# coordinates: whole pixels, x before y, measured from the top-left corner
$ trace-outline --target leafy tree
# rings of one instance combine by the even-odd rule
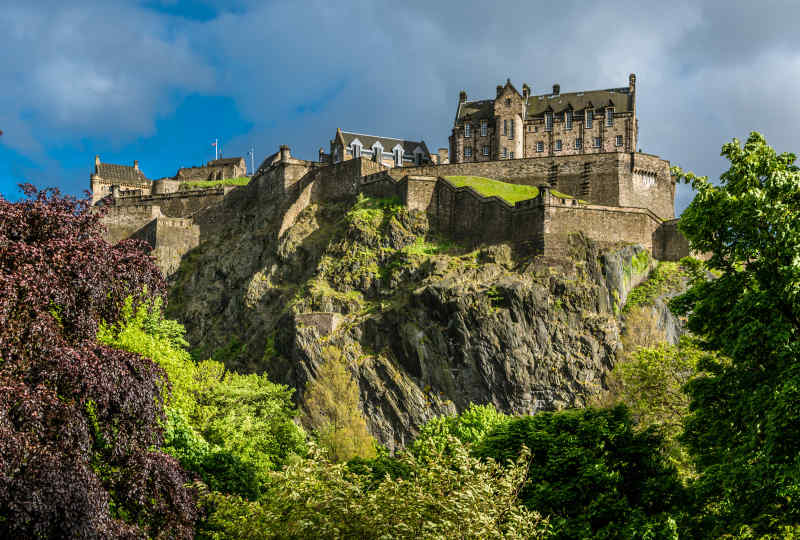
[[[696,340],[685,335],[677,346],[662,344],[651,348],[641,347],[627,356],[615,366],[609,378],[610,394],[597,401],[612,403],[621,403],[629,408],[638,430],[656,428],[664,437],[664,450],[668,459],[677,467],[682,476],[691,477],[694,473],[690,458],[685,447],[679,442],[678,437],[683,431],[683,423],[689,412],[689,396],[684,391],[685,385],[698,375],[697,364],[711,355],[699,349]]]
[[[270,491],[258,502],[247,502],[238,497],[209,493],[204,498],[209,514],[207,536],[216,540],[284,538],[292,539],[379,538],[415,539],[422,538],[465,539],[502,538],[513,539],[532,539],[548,537],[547,522],[518,502],[519,490],[525,480],[528,452],[523,450],[515,461],[504,467],[491,460],[483,461],[470,457],[466,448],[455,439],[447,444],[449,451],[440,451],[431,440],[421,459],[404,452],[398,462],[409,471],[408,478],[386,476],[377,486],[369,486],[371,478],[350,472],[345,464],[331,464],[321,456],[289,465],[284,470],[274,473]]]
[[[99,322],[117,320],[126,298],[161,294],[164,280],[141,244],[131,240],[112,246],[104,241],[98,215],[88,210],[88,201],[63,196],[55,189],[39,191],[29,185],[23,186],[27,199],[14,204],[0,198],[0,536],[6,538],[83,537],[191,537],[196,516],[193,493],[183,486],[189,479],[175,459],[161,452],[164,419],[162,397],[165,376],[163,370],[146,358],[100,345],[95,338]]]
[[[474,448],[474,455],[502,461],[515,458],[527,446],[531,452],[528,478],[520,495],[527,507],[548,516],[557,538],[677,538],[677,522],[673,515],[680,511],[684,502],[684,493],[674,467],[665,463],[660,452],[661,438],[650,429],[640,433],[634,430],[630,414],[623,405],[610,409],[588,409],[538,413],[534,416],[518,417],[501,424]]]
[[[305,435],[292,419],[295,413],[291,400],[292,389],[271,382],[263,375],[252,374],[242,375],[227,371],[221,362],[209,361],[195,362],[187,350],[183,327],[178,322],[163,318],[160,299],[134,307],[129,298],[123,307],[119,322],[114,326],[102,325],[98,337],[106,344],[153,359],[165,370],[172,384],[170,393],[165,396],[167,415],[165,451],[178,458],[184,467],[199,474],[212,489],[241,495],[250,498],[257,498],[267,477],[267,472],[279,467],[292,455],[305,453]]]
[[[508,420],[508,416],[499,411],[492,405],[478,405],[473,403],[464,411],[458,415],[435,417],[424,424],[412,446],[412,451],[418,455],[425,449],[431,447],[429,440],[438,451],[447,448],[447,443],[455,439],[464,444],[473,445],[481,441],[485,435],[492,431],[495,427]]]
[[[698,283],[671,304],[675,311],[688,315],[688,328],[702,339],[704,348],[721,352],[719,359],[710,358],[700,364],[710,375],[693,381],[687,386],[692,402],[684,439],[693,454],[700,477],[695,487],[707,506],[706,535],[737,534],[744,526],[757,535],[775,533],[780,527],[800,524],[800,342],[800,172],[791,153],[777,154],[760,134],[753,132],[743,146],[736,139],[722,147],[722,155],[730,161],[730,169],[721,175],[719,185],[676,168],[674,174],[692,184],[697,194],[681,218],[680,227],[693,249],[711,255],[705,264],[719,278]]]
[[[306,412],[306,421],[316,434],[321,446],[325,448],[333,461],[345,461],[356,456],[366,458],[375,457],[375,441],[369,433],[359,407],[358,386],[348,371],[340,351],[333,347],[326,347],[323,352],[325,360],[320,367],[315,379],[309,382],[304,394],[304,401]]]

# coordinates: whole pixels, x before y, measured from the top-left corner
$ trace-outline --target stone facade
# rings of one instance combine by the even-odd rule
[[[151,182],[139,169],[138,160],[134,160],[133,166],[102,163],[99,155],[95,157],[95,168],[90,177],[90,187],[92,194],[92,205],[112,194],[116,185],[116,191],[143,194],[150,194]]]
[[[334,164],[363,156],[387,167],[403,167],[424,164],[437,163],[442,156],[441,152],[435,157],[431,155],[424,141],[410,141],[396,138],[373,136],[352,132],[348,132],[337,129],[335,136],[330,142],[330,151],[327,155],[320,148],[320,161]],[[446,153],[443,158],[447,159]]]
[[[637,149],[638,127],[635,109],[636,77],[631,73],[627,87],[567,93],[560,93],[560,85],[555,84],[550,94],[532,95],[528,84],[523,85],[521,95],[508,79],[504,86],[498,86],[495,99],[468,101],[466,92],[460,92],[454,125],[450,137],[450,163],[476,162],[549,156],[553,157],[613,152],[633,152]]]
[[[222,158],[210,161],[207,164],[200,166],[180,168],[174,177],[175,180],[186,181],[191,181],[220,180],[247,176],[246,161],[241,157],[235,157],[231,158]]]

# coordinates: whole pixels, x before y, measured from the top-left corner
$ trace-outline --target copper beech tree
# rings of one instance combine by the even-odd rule
[[[27,198],[14,204],[0,197],[0,538],[58,537],[79,538],[191,538],[196,517],[193,493],[183,486],[190,480],[174,459],[158,451],[162,441],[164,372],[148,358],[99,345],[95,337],[100,320],[115,322],[126,297],[153,297],[164,292],[164,279],[137,242],[129,240],[113,246],[104,241],[98,215],[89,211],[87,200],[64,196],[54,189],[39,191],[30,185],[21,186]]]

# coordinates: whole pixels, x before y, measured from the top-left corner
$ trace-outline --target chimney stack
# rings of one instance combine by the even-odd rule
[[[285,163],[288,162],[289,158],[291,157],[289,145],[281,145],[280,148],[280,161]]]
[[[560,93],[560,84],[557,83],[553,85],[553,95],[559,95]]]
[[[137,171],[139,171],[139,164],[138,160],[134,160],[134,169]]]
[[[498,98],[501,94],[503,90],[503,86],[499,85],[497,85],[496,90],[496,94]]]
[[[522,92],[523,98],[527,99],[530,95],[530,87],[526,84],[528,83],[524,83],[522,87]]]
[[[463,103],[467,101],[467,94],[463,89],[459,94],[459,103]]]
[[[634,92],[635,91],[636,83],[636,75],[632,73],[629,76],[629,88],[630,92]]]

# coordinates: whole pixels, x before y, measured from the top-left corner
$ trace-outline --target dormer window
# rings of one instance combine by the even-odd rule
[[[569,110],[565,112],[565,128],[568,130],[572,130],[573,112]]]
[[[381,162],[382,158],[383,149],[381,145],[377,143],[372,147],[373,153],[373,160],[377,162]]]
[[[609,107],[607,108],[606,109],[606,125],[611,128],[614,124],[614,114],[615,110],[613,107]]]
[[[585,113],[585,127],[590,129],[592,128],[594,112],[593,110],[586,110]]]
[[[488,124],[487,120],[482,120],[481,123],[480,127],[481,131],[481,136],[483,137],[487,136],[488,130]]]
[[[403,163],[403,154],[404,150],[399,144],[394,147],[393,151],[394,163],[396,167],[401,167]]]
[[[553,113],[549,111],[545,113],[545,131],[552,131],[553,123]]]
[[[471,125],[468,123],[467,122],[464,126],[464,137],[467,138],[471,137]]]
[[[506,106],[510,107],[511,105],[511,100],[510,98],[506,98],[505,103]]]
[[[361,157],[361,149],[362,149],[361,145],[355,142],[353,142],[351,147],[351,151],[354,158],[358,158]]]

